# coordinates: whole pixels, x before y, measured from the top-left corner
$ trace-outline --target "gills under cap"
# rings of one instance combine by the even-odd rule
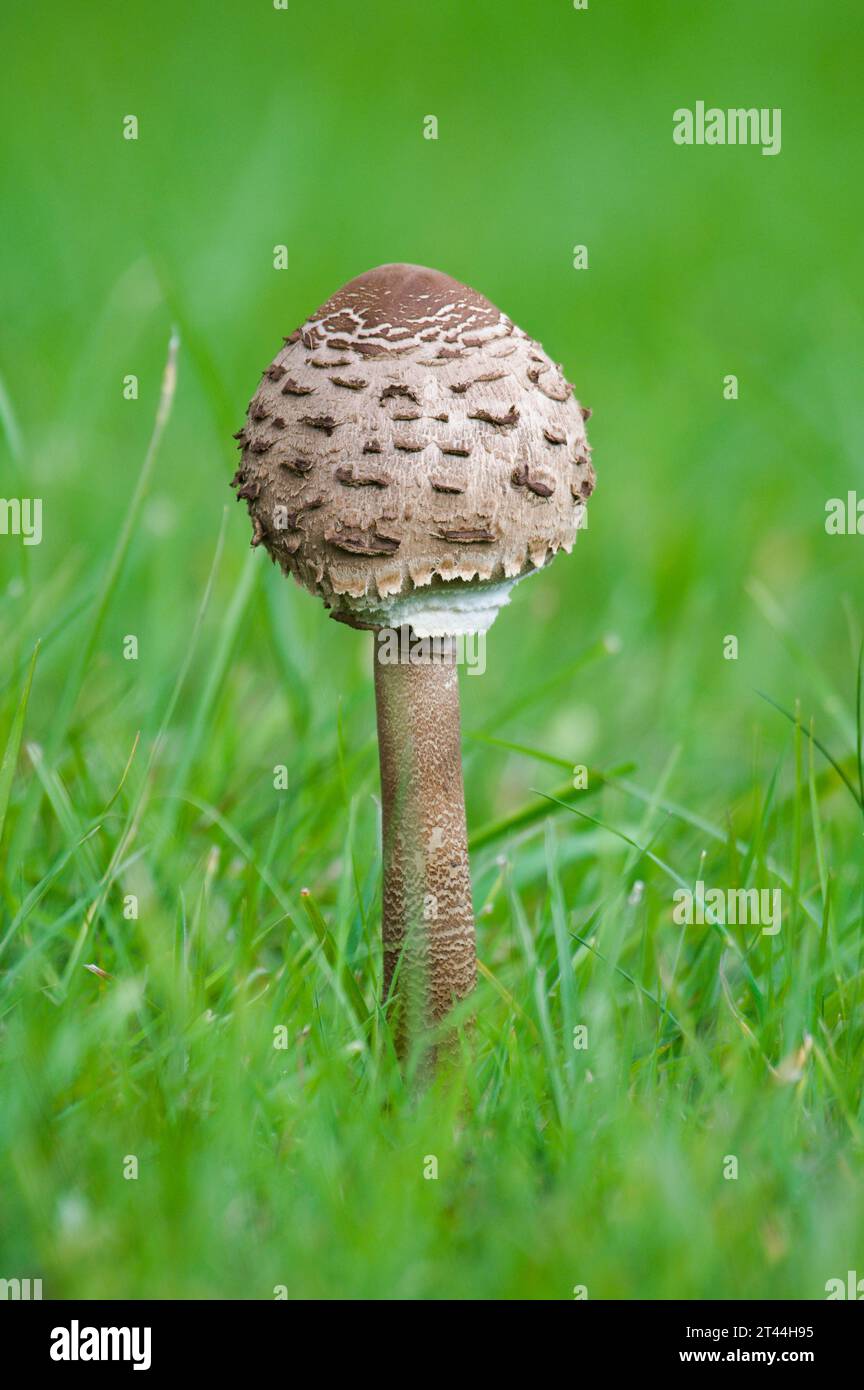
[[[291,335],[264,374],[238,438],[243,458],[233,484],[249,505],[254,545],[263,544],[281,568],[322,598],[334,617],[358,627],[394,626],[409,621],[419,636],[485,630],[517,580],[547,563],[561,547],[570,552],[595,482],[584,423],[590,412],[581,408],[561,371],[540,346],[480,294],[438,271],[396,263],[378,267],[350,281]]]

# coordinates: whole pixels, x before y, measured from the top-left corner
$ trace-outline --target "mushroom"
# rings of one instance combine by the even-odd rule
[[[239,437],[243,457],[233,483],[249,506],[254,545],[263,544],[284,572],[322,599],[333,619],[373,633],[382,801],[384,993],[400,1055],[472,990],[476,976],[475,940],[460,751],[457,638],[486,632],[519,579],[545,566],[560,549],[571,551],[595,482],[582,409],[558,367],[535,341],[481,295],[436,270],[395,263],[370,270],[344,286],[288,338],[261,380]]]

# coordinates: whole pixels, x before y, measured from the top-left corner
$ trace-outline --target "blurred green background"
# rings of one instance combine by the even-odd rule
[[[43,498],[43,545],[0,535],[0,748],[11,731],[33,645],[42,639],[0,850],[5,1090],[2,1276],[43,1272],[56,1295],[268,1296],[277,1282],[296,1297],[565,1297],[580,1282],[595,1296],[819,1296],[826,1279],[862,1262],[862,1212],[845,1185],[860,1168],[860,819],[845,787],[808,744],[756,690],[801,713],[852,774],[864,537],[825,535],[825,501],[864,486],[861,450],[860,151],[860,13],[852,0],[570,5],[569,0],[311,0],[67,5],[7,3],[2,19],[0,495]],[[307,885],[372,1006],[375,997],[376,779],[370,648],[248,548],[250,523],[229,492],[236,430],[262,370],[290,331],[342,283],[373,265],[398,259],[436,266],[479,289],[546,346],[589,406],[598,486],[576,551],[519,589],[489,635],[487,674],[462,681],[468,823],[474,831],[481,956],[504,991],[485,978],[471,1120],[444,1094],[401,1103],[388,1128],[381,1096],[399,1085],[329,991],[313,952],[279,944]],[[790,920],[781,943],[752,945],[759,999],[737,976],[724,996],[722,945],[679,945],[669,928],[671,886],[619,839],[560,811],[544,837],[535,789],[559,788],[570,764],[633,769],[644,799],[592,801],[590,813],[647,842],[688,881],[712,870],[706,826],[719,827],[715,881],[756,883],[771,854],[790,867]],[[673,145],[672,112],[706,105],[782,108],[782,153]],[[149,443],[171,326],[180,334],[176,398],[140,507],[129,509]],[[564,1028],[590,1015],[610,1050],[587,1062],[601,1099],[588,1100]],[[559,931],[602,925],[613,923],[607,970],[584,948],[566,960]],[[755,1152],[737,1201],[714,1170],[745,1134]],[[452,1189],[416,1181],[421,1158],[440,1146],[461,1174]],[[789,1092],[769,1075],[811,1030],[817,1046]],[[671,1040],[627,975],[668,999],[680,1029]],[[154,1160],[133,1201],[117,1155],[147,1152]],[[640,821],[655,794],[686,808],[689,820]],[[293,1030],[288,1062],[269,1043],[280,1019]],[[556,768],[487,741],[491,737],[561,760]],[[116,977],[113,991],[80,969],[93,961]],[[289,796],[272,789],[278,763],[289,766]],[[626,907],[634,878],[647,881],[645,902]],[[138,662],[122,659],[125,635],[139,637]],[[121,914],[126,893],[141,901],[137,923]],[[589,268],[573,269],[573,246],[585,244]],[[739,660],[722,658],[728,634],[739,638]],[[739,399],[723,399],[726,375],[738,376]],[[138,117],[139,139],[123,139],[125,116]],[[195,628],[212,566],[214,591]],[[507,821],[529,807],[532,830]]]

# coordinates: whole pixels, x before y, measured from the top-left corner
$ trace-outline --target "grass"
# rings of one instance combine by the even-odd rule
[[[59,7],[32,14],[9,38],[10,71],[38,76],[45,101],[16,107],[4,192],[20,211],[2,227],[4,287],[21,350],[0,357],[0,495],[43,497],[46,535],[40,548],[0,535],[0,1278],[43,1278],[45,1297],[442,1298],[824,1298],[826,1281],[864,1267],[861,538],[825,535],[824,501],[860,484],[859,323],[848,304],[861,190],[840,177],[856,128],[845,74],[857,33],[853,8],[732,4],[698,21],[671,5],[531,14],[520,5],[441,3],[436,27],[400,7],[400,43],[377,5],[350,53],[335,42],[356,8],[338,0],[295,17],[226,7],[202,57],[197,18],[155,1],[147,16],[106,9],[97,32],[83,33]],[[230,501],[231,441],[258,373],[288,331],[338,284],[371,263],[400,258],[438,264],[485,290],[546,343],[590,405],[599,487],[576,552],[520,587],[489,635],[487,673],[462,679],[465,770],[481,975],[457,1074],[419,1094],[403,1084],[380,1007],[378,791],[370,647],[248,550],[248,521]],[[667,135],[671,110],[700,96],[784,107],[784,152],[769,161],[753,150],[676,150]],[[781,889],[782,928],[675,925],[673,893],[704,887]],[[478,209],[478,168],[498,170],[506,145],[509,176],[481,181],[493,215],[455,220],[447,208]],[[448,53],[473,51],[470,101]],[[116,136],[125,110],[142,116],[137,148]],[[442,119],[436,148],[417,135],[427,109]],[[571,270],[573,241],[590,243],[591,272]],[[289,274],[272,270],[271,246],[288,241]],[[361,84],[373,69],[384,97],[373,110]],[[740,373],[740,400],[721,397],[726,372]],[[91,79],[86,102],[68,73]]]
[[[672,766],[652,785],[591,772],[587,789],[565,797],[541,792],[474,835],[482,976],[459,1075],[419,1096],[404,1087],[378,1004],[376,781],[369,692],[359,674],[325,747],[312,735],[292,742],[291,796],[237,779],[234,718],[249,681],[230,656],[246,607],[262,597],[263,565],[248,566],[232,612],[212,612],[212,590],[225,559],[222,533],[176,682],[114,770],[76,709],[92,700],[79,663],[64,691],[70,726],[53,728],[59,764],[22,738],[37,655],[5,698],[12,717],[0,780],[0,819],[14,790],[2,844],[6,914],[2,964],[4,1268],[41,1275],[53,1296],[273,1297],[372,1298],[569,1297],[578,1284],[593,1297],[818,1297],[826,1279],[855,1266],[862,1228],[861,991],[860,805],[840,761],[826,761],[799,719],[778,767],[752,780],[718,826],[666,799]],[[784,930],[672,927],[670,891],[699,877],[709,884],[781,886]],[[575,761],[488,736],[465,741],[470,750],[562,771]],[[220,752],[228,784],[217,806],[196,790],[202,747]],[[110,603],[121,565],[113,560],[89,607],[91,633]],[[367,735],[355,743],[345,729],[350,704]],[[200,691],[188,699],[187,680],[197,666]],[[737,1180],[723,1178],[730,1154],[739,1162]],[[587,1047],[573,1047],[576,1026],[587,1029]]]

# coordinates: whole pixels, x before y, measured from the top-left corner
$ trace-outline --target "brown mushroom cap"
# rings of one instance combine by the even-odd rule
[[[560,548],[571,550],[595,482],[584,422],[590,412],[581,409],[558,364],[482,295],[439,272],[410,264],[378,266],[348,283],[291,335],[264,374],[238,438],[243,456],[233,484],[247,501],[254,528],[253,545],[264,544],[281,567],[324,601],[334,616],[358,626],[387,626],[420,591],[445,605],[476,591],[511,583],[548,562]]]

